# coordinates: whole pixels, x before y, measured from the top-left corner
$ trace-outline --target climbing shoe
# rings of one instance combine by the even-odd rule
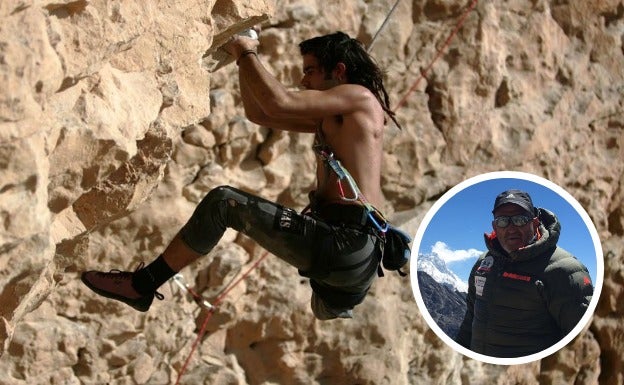
[[[144,294],[140,293],[133,287],[132,282],[133,274],[143,268],[144,264],[142,261],[134,272],[122,271],[115,269],[106,272],[96,271],[94,270],[81,273],[81,279],[84,284],[96,293],[102,296],[120,301],[125,303],[137,310],[142,312],[146,312],[152,304],[154,297],[160,300],[164,299],[164,296],[156,291],[150,294]]]

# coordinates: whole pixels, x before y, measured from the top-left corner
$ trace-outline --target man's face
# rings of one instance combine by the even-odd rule
[[[301,81],[301,84],[304,88],[314,90],[326,90],[338,84],[338,83],[334,78],[333,74],[326,76],[324,69],[319,65],[316,57],[310,54],[303,54],[303,77]]]
[[[510,221],[506,227],[501,227],[497,226],[496,221],[491,222],[502,248],[508,253],[519,249],[528,245],[532,240],[535,235],[539,220],[528,213],[521,207],[515,204],[509,203],[497,208],[494,213],[494,218],[501,216],[525,215],[531,218],[531,221],[522,226],[516,226]]]

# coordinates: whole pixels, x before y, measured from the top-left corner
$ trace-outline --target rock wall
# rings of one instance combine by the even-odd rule
[[[79,273],[88,268],[132,268],[160,253],[205,193],[219,184],[230,184],[301,209],[314,182],[310,137],[255,126],[242,116],[234,64],[209,73],[211,52],[234,32],[261,22],[261,59],[283,83],[295,87],[302,76],[296,42],[315,35],[342,30],[369,44],[394,3],[390,0],[325,2],[319,0],[215,1],[16,1],[0,2],[0,250],[1,384],[174,384],[206,315],[185,295],[168,283],[161,289],[167,298],[145,314],[95,296],[78,281]],[[453,40],[397,112],[404,129],[388,126],[383,183],[387,211],[412,234],[434,200],[463,179],[488,171],[513,170],[540,174],[565,188],[585,207],[598,229],[605,254],[605,282],[598,308],[588,329],[560,352],[533,364],[508,367],[489,365],[464,358],[444,345],[426,325],[416,307],[408,281],[391,276],[378,280],[353,320],[315,322],[309,308],[310,288],[291,268],[271,256],[227,298],[208,325],[208,331],[182,378],[182,383],[231,384],[620,384],[624,380],[622,328],[624,227],[624,7],[623,1],[514,1],[479,2]],[[395,105],[421,77],[471,2],[433,0],[401,3],[370,51],[387,71],[386,87]],[[229,232],[211,255],[182,272],[201,294],[212,298],[264,252],[244,236]]]

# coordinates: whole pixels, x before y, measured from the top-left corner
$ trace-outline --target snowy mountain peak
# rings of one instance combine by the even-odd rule
[[[433,278],[437,282],[451,287],[457,290],[457,291],[466,293],[468,290],[467,282],[462,281],[458,276],[447,267],[445,262],[439,257],[434,254],[419,254],[417,261],[417,270],[425,272]]]

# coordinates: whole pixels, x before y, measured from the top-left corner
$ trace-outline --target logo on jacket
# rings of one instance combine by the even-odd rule
[[[477,269],[477,272],[484,273],[488,273],[491,269],[494,263],[494,259],[492,256],[488,255],[482,260],[480,265]]]
[[[518,280],[522,281],[529,282],[531,281],[531,277],[529,276],[518,274],[517,273],[503,272],[503,277],[512,279],[514,280]]]

